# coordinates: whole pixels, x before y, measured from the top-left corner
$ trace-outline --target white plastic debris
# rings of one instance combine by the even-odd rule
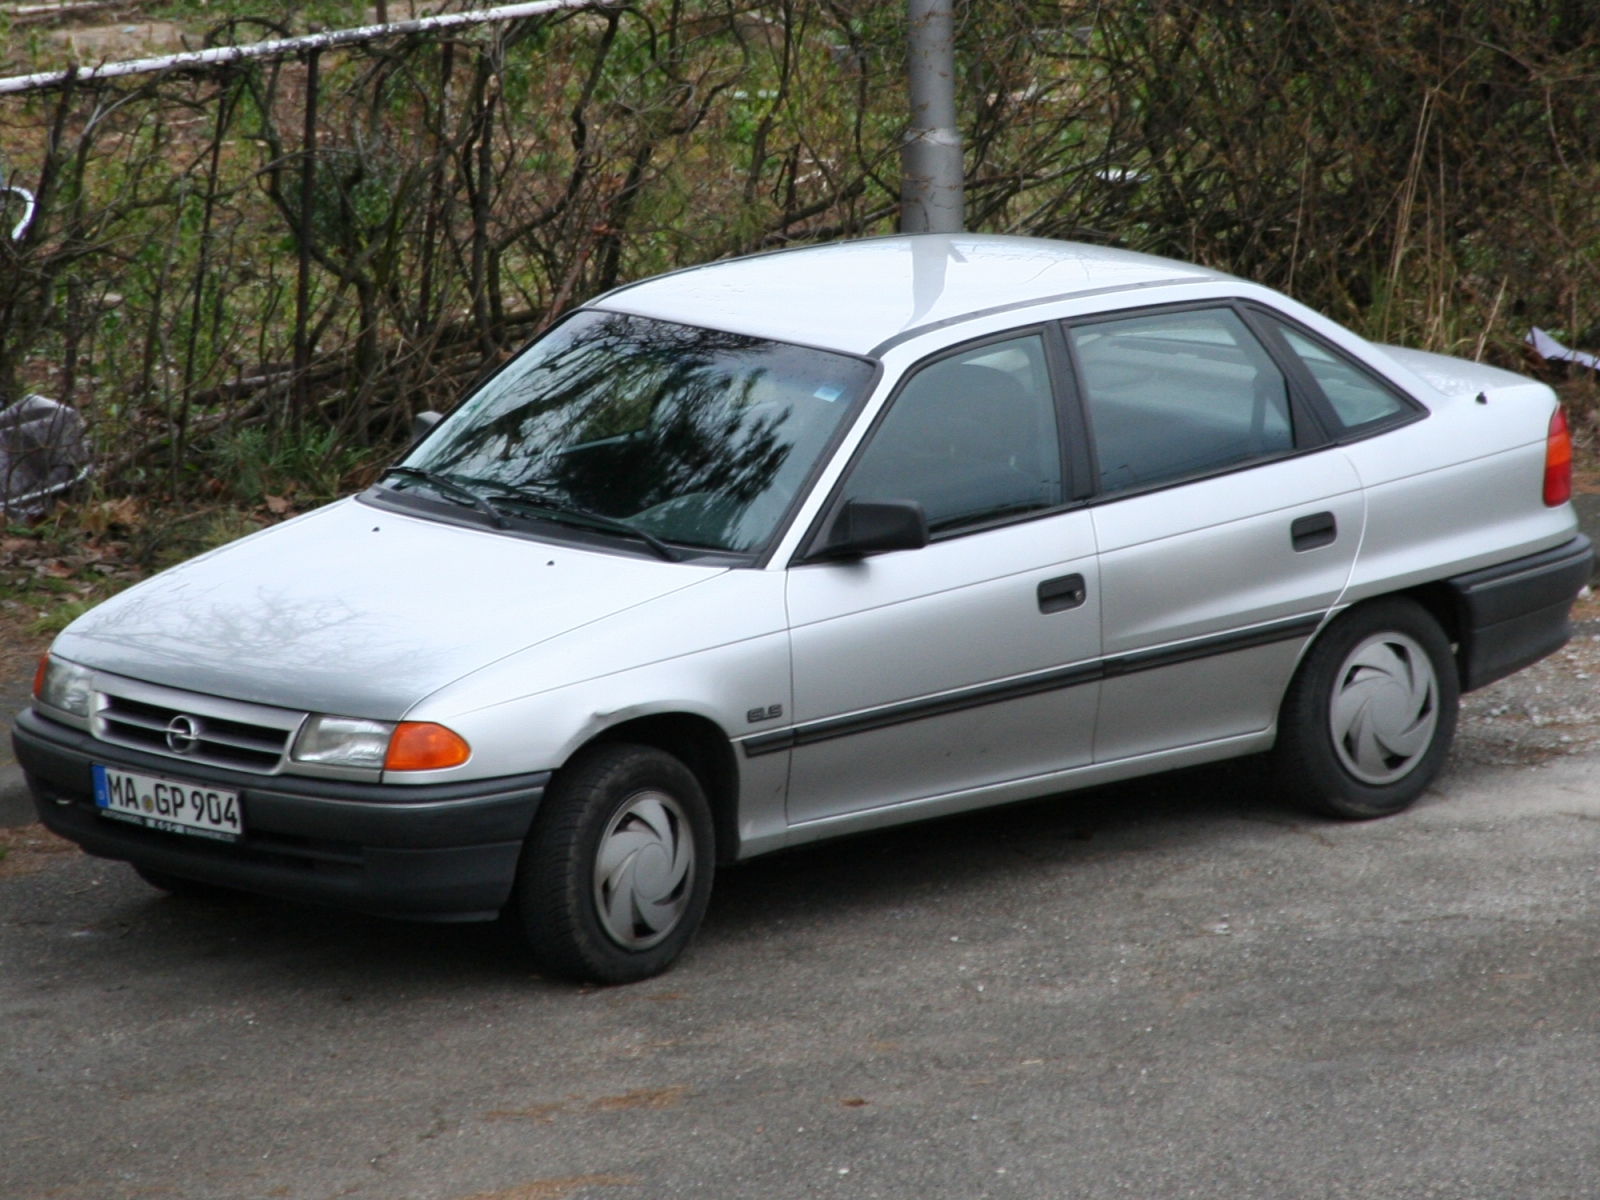
[[[86,479],[91,470],[82,421],[76,410],[41,395],[30,395],[0,410],[0,510],[8,519],[33,515],[43,510],[51,499]]]
[[[1562,361],[1573,362],[1592,369],[1600,369],[1600,357],[1586,352],[1569,349],[1540,328],[1533,327],[1525,340],[1541,357],[1548,361]]]

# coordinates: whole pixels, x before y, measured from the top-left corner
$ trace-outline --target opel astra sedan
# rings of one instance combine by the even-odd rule
[[[164,572],[80,617],[55,642],[13,736],[44,823],[93,854],[128,861],[157,888],[222,887],[423,920],[515,919],[546,971],[612,983],[652,976],[678,958],[705,912],[715,867],[800,843],[1265,751],[1286,794],[1333,818],[1372,818],[1405,809],[1436,774],[1452,740],[1459,697],[1559,648],[1593,557],[1568,501],[1570,441],[1553,393],[1540,383],[1472,362],[1373,345],[1276,292],[1197,266],[1110,249],[1024,238],[924,235],[793,250],[686,270],[615,290],[568,315],[479,387],[367,490]]]

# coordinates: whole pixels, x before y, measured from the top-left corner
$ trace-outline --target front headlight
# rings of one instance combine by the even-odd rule
[[[93,689],[91,669],[50,654],[45,658],[36,677],[34,695],[41,704],[86,719],[91,715]]]
[[[297,739],[291,756],[294,761],[309,764],[366,768],[382,768],[394,728],[394,723],[364,719],[313,714],[305,723]]]

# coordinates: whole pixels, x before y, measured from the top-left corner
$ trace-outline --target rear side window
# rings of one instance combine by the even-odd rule
[[[1409,406],[1368,374],[1320,344],[1280,322],[1274,321],[1275,326],[1292,352],[1304,365],[1317,384],[1345,431],[1357,430],[1411,412]]]
[[[1055,407],[1042,336],[1034,334],[975,347],[920,369],[901,391],[848,479],[843,499],[915,501],[923,505],[932,534],[1057,506],[1062,500],[1061,466]]]
[[[1258,341],[1231,308],[1146,315],[1073,326],[1067,330],[1094,439],[1102,492],[1149,486],[1227,468],[1294,449],[1294,433],[1286,380]]]

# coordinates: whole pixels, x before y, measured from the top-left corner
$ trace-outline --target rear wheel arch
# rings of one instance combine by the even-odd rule
[[[1439,624],[1451,646],[1457,672],[1458,687],[1464,692],[1467,687],[1467,643],[1468,617],[1460,594],[1444,581],[1437,581],[1374,598],[1378,600],[1395,597],[1412,600],[1423,607]]]
[[[576,749],[568,762],[574,761],[594,746],[609,743],[626,743],[651,746],[679,759],[696,777],[710,805],[714,824],[717,865],[726,865],[736,860],[738,852],[738,822],[739,772],[732,743],[720,726],[702,715],[684,712],[668,712],[635,718],[607,728]]]
[[[1397,592],[1371,598],[1341,611],[1306,647],[1280,706],[1276,742],[1270,756],[1280,786],[1314,812],[1345,819],[1363,819],[1391,814],[1408,806],[1433,779],[1453,738],[1459,694],[1459,657],[1452,643],[1452,625],[1413,592]],[[1430,664],[1425,702],[1413,716],[1435,713],[1430,721],[1416,720],[1413,728],[1428,730],[1423,746],[1402,752],[1413,761],[1392,778],[1362,779],[1348,761],[1341,765],[1337,740],[1330,728],[1330,704],[1337,696],[1353,659],[1367,642],[1386,641],[1391,633],[1395,643],[1411,646],[1402,652],[1402,663],[1423,654]],[[1401,669],[1396,678],[1424,678]]]

